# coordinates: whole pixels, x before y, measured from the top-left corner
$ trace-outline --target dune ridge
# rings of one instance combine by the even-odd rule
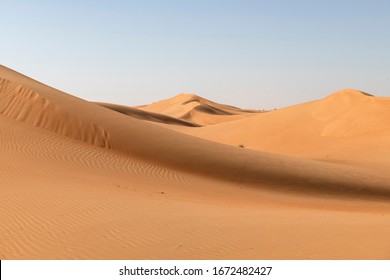
[[[108,132],[103,129],[100,125],[92,123],[86,123],[74,116],[70,115],[66,112],[62,111],[58,105],[51,102],[32,90],[4,79],[0,79],[0,113],[5,116],[41,128],[50,130],[56,133],[95,145],[101,147],[106,148],[110,147]]]

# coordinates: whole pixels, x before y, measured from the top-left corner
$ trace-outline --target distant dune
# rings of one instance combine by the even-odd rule
[[[323,99],[268,112],[241,109],[216,103],[193,94],[183,94],[148,105],[133,107],[103,103],[96,103],[77,98],[31,79],[0,65],[0,225],[0,259],[388,259],[390,255],[390,176],[385,172],[390,166],[390,150],[387,143],[390,139],[390,99],[372,96],[356,90],[342,90]]]
[[[180,94],[172,98],[156,102],[149,105],[138,106],[139,109],[149,112],[161,113],[166,115],[199,124],[200,125],[207,125],[225,122],[238,119],[244,118],[260,111],[252,110],[243,110],[239,108],[228,105],[219,104],[193,94]]]
[[[388,146],[388,140],[390,136],[390,98],[377,97],[355,90],[347,89],[332,94],[323,99],[260,114],[253,117],[194,130],[176,129],[184,133],[210,140],[235,146],[244,145],[248,148],[268,152],[318,160],[344,163],[354,165],[363,165],[374,169],[387,170],[390,166],[390,156]]]

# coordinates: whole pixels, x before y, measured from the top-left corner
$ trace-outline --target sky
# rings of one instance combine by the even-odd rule
[[[211,100],[244,108],[261,109],[274,109],[322,98],[333,92],[346,88],[355,88],[378,96],[390,96],[390,1],[351,1],[341,0],[337,1],[227,0],[145,0],[111,1],[1,0],[0,35],[0,64],[8,67],[58,89],[87,100],[130,105],[141,105],[172,97],[180,93],[194,93]]]

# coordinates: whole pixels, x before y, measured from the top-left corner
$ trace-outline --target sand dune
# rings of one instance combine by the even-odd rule
[[[216,103],[196,95],[192,94],[180,94],[172,98],[156,102],[148,105],[138,106],[137,108],[145,111],[159,113],[163,114],[202,125],[221,123],[233,120],[245,118],[255,113],[259,113],[261,111],[251,110],[243,110],[239,108],[227,105]]]
[[[381,169],[387,169],[390,165],[387,143],[390,136],[390,114],[388,109],[390,105],[390,98],[376,97],[354,90],[347,89],[332,94],[324,99],[293,106],[256,115],[244,120],[239,120],[198,129],[175,129],[184,133],[214,141],[235,146],[242,145],[248,148],[268,152],[318,160],[368,166]]]
[[[365,160],[351,155],[347,164],[315,158],[327,147],[336,153],[349,144],[346,154],[361,148],[361,154],[370,154],[372,141],[386,142],[387,99],[373,97],[349,90],[334,94],[325,99],[270,112],[254,112],[216,103],[193,95],[182,95],[139,108],[86,101],[54,89],[2,66],[0,70],[0,192],[0,225],[0,259],[183,259],[269,258],[274,259],[363,258],[383,259],[390,257],[390,226],[390,176],[374,167],[386,167],[386,159],[374,164],[374,156]],[[386,145],[373,149],[386,155]],[[237,147],[240,142],[249,148]],[[363,114],[358,122],[358,113]]]

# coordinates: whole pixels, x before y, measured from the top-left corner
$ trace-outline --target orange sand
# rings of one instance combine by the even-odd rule
[[[0,259],[390,259],[390,176],[387,171],[390,166],[390,99],[370,96],[354,90],[343,90],[324,99],[269,112],[252,111],[219,104],[197,96],[184,94],[145,106],[133,107],[85,101],[49,87],[0,65]]]

